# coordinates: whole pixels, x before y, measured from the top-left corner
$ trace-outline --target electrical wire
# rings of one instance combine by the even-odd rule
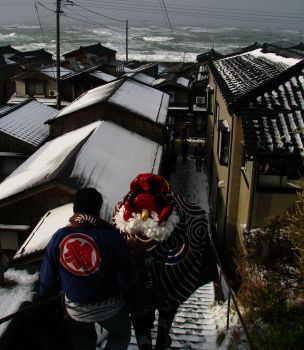
[[[175,42],[177,50],[179,54],[181,60],[181,52],[179,47],[178,44],[173,28],[171,24],[167,9],[166,8],[166,4],[165,6],[164,0],[159,0],[159,4],[160,3],[163,10],[164,10],[165,16],[167,20],[167,22],[173,38]]]
[[[36,1],[34,6],[36,10],[39,23],[43,39],[43,40],[45,44],[46,49],[47,51],[47,46],[45,38],[43,29],[40,18],[37,6],[37,2]]]

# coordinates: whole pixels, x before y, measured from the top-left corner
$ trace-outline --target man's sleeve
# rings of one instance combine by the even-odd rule
[[[60,290],[60,283],[58,271],[58,252],[55,250],[58,250],[58,246],[56,243],[56,235],[54,235],[48,245],[47,250],[42,263],[40,271],[40,288],[39,295],[40,293],[40,298],[44,299],[57,294]]]

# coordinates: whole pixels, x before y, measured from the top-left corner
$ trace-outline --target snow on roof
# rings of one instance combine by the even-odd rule
[[[148,172],[158,173],[162,151],[162,146],[146,138],[131,132],[113,123],[109,122],[103,121],[81,149],[77,156],[71,177],[79,180],[83,187],[95,187],[102,193],[104,201],[102,209],[102,216],[109,221],[111,216],[114,205],[128,192],[130,183],[139,173]]]
[[[9,58],[11,57],[15,54],[11,53],[5,53],[7,54],[3,54],[3,56],[7,65],[10,65],[15,64],[17,63]]]
[[[85,108],[94,105],[103,101],[107,99],[113,91],[115,87],[122,83],[120,81],[115,81],[109,83],[90,90],[83,94],[68,106],[60,111],[57,115],[50,119],[55,119],[66,115]]]
[[[89,74],[98,78],[107,82],[110,82],[118,78],[114,76],[103,72],[101,71],[96,71]]]
[[[74,204],[71,203],[55,208],[47,212],[40,220],[26,240],[15,254],[14,259],[19,258],[32,253],[45,249],[50,239],[57,229],[65,226],[69,223],[68,220],[73,214],[73,205]]]
[[[164,78],[160,78],[155,80],[150,84],[153,86],[158,85],[167,80]]]
[[[138,174],[147,172],[158,173],[159,169],[162,150],[162,146],[139,135],[131,132],[113,123],[104,121],[100,124],[84,145],[76,157],[75,163],[70,177],[78,180],[82,187],[94,187],[103,194],[103,204],[101,212],[101,216],[110,222],[113,209],[117,202],[127,194],[129,190],[130,183]],[[28,238],[16,254],[15,258],[23,256],[44,249],[52,235],[57,229],[68,224],[68,219],[72,214],[72,204],[70,203],[47,212],[34,229]]]
[[[140,82],[142,82],[148,85],[152,85],[152,82],[156,79],[146,74],[142,73],[135,73],[137,74],[132,73],[128,73],[125,75],[130,76],[134,79]]]
[[[189,79],[183,77],[179,77],[176,82],[181,85],[187,87],[189,86]]]
[[[55,98],[48,98],[44,97],[40,98],[41,97],[35,97],[35,100],[45,105],[52,106],[56,107],[57,103],[57,99]],[[19,104],[26,101],[29,98],[27,97],[22,97],[16,96],[16,93],[14,93],[11,97],[9,101],[6,103],[14,105]],[[71,102],[62,100],[61,102],[61,106],[67,106],[71,104]]]
[[[33,100],[24,105],[17,109],[15,109],[10,113],[6,114],[4,117],[0,118],[0,132],[4,133],[29,144],[33,146],[38,146],[46,139],[49,134],[49,127],[44,124],[51,116],[55,115],[58,111],[55,109],[45,105]]]
[[[169,101],[169,95],[163,92],[135,81],[127,79],[123,80],[121,79],[90,90],[82,95],[67,107],[63,109],[55,116],[50,119],[55,119],[74,112],[78,111],[106,100],[110,103],[128,110],[161,124],[165,124],[166,120],[167,112]]]
[[[56,79],[57,77],[57,67],[55,66],[47,66],[40,69],[40,72],[48,76],[53,79]],[[63,77],[69,74],[74,73],[74,71],[66,68],[60,67],[60,77]]]
[[[283,63],[287,65],[288,66],[292,66],[299,62],[302,59],[291,58],[287,58],[280,55],[278,55],[274,53],[264,53],[261,48],[239,55],[240,56],[249,54],[257,58],[264,58],[270,61],[278,63]]]
[[[158,123],[165,124],[169,102],[169,95],[161,91],[131,80],[127,79],[113,95],[109,98],[109,102],[120,106],[128,109],[153,121]]]
[[[66,134],[46,143],[40,148],[30,157],[23,163],[8,177],[0,184],[0,200],[8,197],[33,187],[47,182],[54,178],[60,167],[76,146],[94,130],[98,126],[100,122],[96,122]]]

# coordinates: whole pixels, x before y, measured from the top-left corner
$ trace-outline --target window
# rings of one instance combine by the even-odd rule
[[[207,110],[209,114],[213,114],[214,112],[214,89],[208,85],[206,90],[207,98]]]
[[[45,95],[45,82],[40,80],[29,80],[31,81],[26,81],[26,94],[30,96],[39,95]]]
[[[230,131],[228,122],[225,120],[220,120],[219,123],[218,144],[218,156],[220,164],[223,165],[227,166],[228,165],[229,157],[230,137]]]

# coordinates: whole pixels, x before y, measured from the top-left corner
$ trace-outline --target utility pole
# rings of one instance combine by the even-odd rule
[[[57,109],[60,110],[61,106],[61,96],[60,77],[60,22],[61,4],[61,0],[56,0],[56,64],[57,72],[56,76],[57,84]]]
[[[128,64],[128,20],[126,20],[126,64]]]

